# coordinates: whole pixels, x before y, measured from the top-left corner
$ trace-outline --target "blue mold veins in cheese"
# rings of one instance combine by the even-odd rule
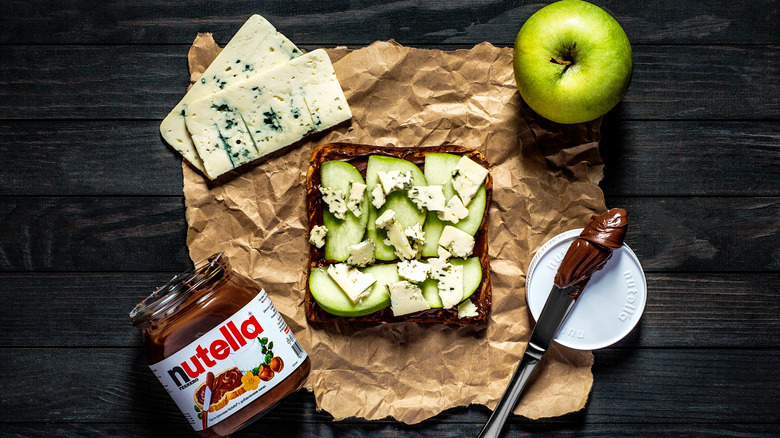
[[[232,84],[239,82],[270,68],[283,64],[303,54],[293,43],[275,29],[269,22],[259,15],[253,15],[239,30],[204,72],[200,80],[194,83],[184,97],[170,112],[161,123],[160,130],[163,138],[188,161],[204,173],[204,166],[187,129],[185,122],[185,109],[188,104],[207,97],[222,90],[230,88]]]
[[[263,71],[207,97],[188,104],[185,108],[185,121],[207,176],[213,179],[226,172],[298,141],[310,133],[323,130],[350,119],[352,115],[327,54],[324,50],[318,49],[270,69]]]

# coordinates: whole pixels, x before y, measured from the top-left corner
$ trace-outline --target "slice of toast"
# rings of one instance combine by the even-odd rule
[[[209,408],[209,412],[215,412],[225,407],[229,401],[238,397],[246,392],[241,380],[242,374],[237,367],[232,367],[216,375],[214,379],[214,387],[212,390],[212,399]],[[203,409],[206,382],[204,381],[197,389],[193,395],[195,402],[199,409]]]
[[[482,270],[482,283],[469,299],[476,305],[478,316],[469,318],[458,318],[457,307],[449,309],[433,309],[396,317],[389,307],[368,315],[357,317],[343,317],[330,314],[318,306],[307,285],[304,304],[307,318],[310,323],[339,323],[372,325],[407,321],[425,323],[440,323],[464,325],[478,325],[485,324],[489,317],[492,299],[488,250],[488,213],[492,192],[492,178],[489,174],[485,182],[487,196],[487,205],[481,225],[475,236],[474,256],[479,258]],[[318,225],[322,225],[322,213],[323,203],[319,188],[321,184],[320,169],[323,162],[335,160],[349,162],[365,177],[368,158],[373,155],[389,156],[409,161],[423,169],[425,156],[430,153],[446,153],[467,157],[486,168],[490,165],[484,156],[476,150],[454,145],[431,146],[410,148],[398,147],[386,147],[341,143],[332,143],[317,147],[312,154],[308,171],[306,184],[309,230]],[[310,256],[309,269],[326,266],[335,262],[326,260],[323,250],[310,245]],[[396,263],[398,260],[390,262],[377,261],[377,263]]]

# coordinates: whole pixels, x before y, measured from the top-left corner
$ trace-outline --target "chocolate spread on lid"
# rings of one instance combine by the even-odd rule
[[[614,249],[621,248],[627,229],[628,222],[626,210],[614,208],[599,216],[593,216],[578,238],[570,246],[559,267],[554,280],[554,284],[562,289],[574,286],[577,289],[569,294],[575,299],[578,297],[594,273],[603,268],[611,256]]]

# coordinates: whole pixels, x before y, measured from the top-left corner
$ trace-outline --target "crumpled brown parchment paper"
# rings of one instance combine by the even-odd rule
[[[306,386],[314,392],[318,408],[328,411],[336,420],[351,417],[381,419],[389,416],[407,423],[417,423],[451,407],[479,404],[494,408],[525,348],[533,322],[524,297],[525,272],[535,251],[549,238],[568,229],[584,226],[591,215],[605,211],[603,192],[596,185],[602,176],[602,162],[597,150],[600,122],[563,127],[536,116],[522,101],[514,84],[511,50],[482,43],[469,50],[443,51],[408,48],[392,42],[378,42],[359,50],[329,49],[329,53],[354,115],[350,123],[314,137],[269,160],[253,166],[216,185],[211,184],[188,164],[183,165],[189,252],[194,262],[223,250],[236,271],[254,278],[268,293],[312,359],[312,371]],[[488,326],[481,328],[405,323],[358,330],[347,327],[316,329],[308,327],[302,305],[307,278],[308,243],[304,179],[313,147],[333,141],[402,146],[436,145],[447,142],[480,149],[490,161],[495,190],[489,213],[489,237],[494,305]],[[554,345],[545,357],[538,373],[515,412],[529,418],[556,416],[584,408],[592,383],[592,354]],[[194,81],[219,51],[210,35],[199,35],[189,56]]]

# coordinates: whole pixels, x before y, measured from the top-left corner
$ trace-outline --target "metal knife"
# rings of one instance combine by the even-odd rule
[[[212,393],[211,388],[213,385],[214,376],[212,372],[208,372],[206,382],[204,394],[204,399],[202,413],[202,422],[203,430],[208,429],[208,412],[210,408]]]
[[[578,290],[577,285],[562,289],[554,285],[546,301],[529,341],[521,361],[515,371],[508,386],[486,424],[480,433],[478,438],[498,438],[508,417],[513,410],[525,388],[533,371],[542,358],[561,327],[573,308],[576,301],[574,292]]]

